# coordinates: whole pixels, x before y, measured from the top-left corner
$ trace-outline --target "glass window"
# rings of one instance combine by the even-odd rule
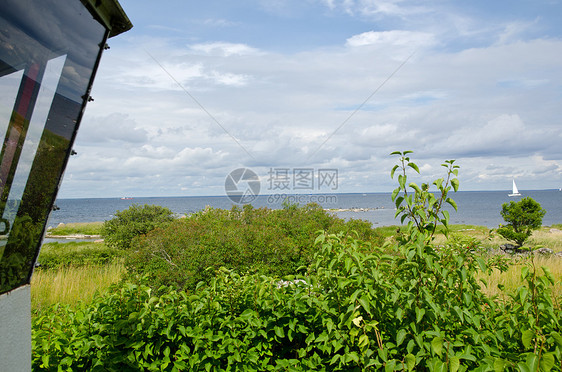
[[[101,52],[107,37],[107,29],[96,21],[80,0],[2,0],[0,4],[0,136],[3,140],[0,156],[0,294],[29,282],[46,224],[81,118]]]

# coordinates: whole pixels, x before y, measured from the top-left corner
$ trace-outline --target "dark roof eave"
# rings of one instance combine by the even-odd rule
[[[80,0],[90,11],[94,17],[110,30],[109,37],[113,37],[127,31],[133,27],[131,22],[117,0]]]

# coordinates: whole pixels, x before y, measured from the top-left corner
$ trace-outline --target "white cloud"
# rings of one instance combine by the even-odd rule
[[[346,44],[351,47],[357,47],[373,45],[402,46],[412,46],[414,47],[429,46],[435,43],[433,35],[423,32],[416,32],[400,30],[392,30],[390,31],[384,31],[380,32],[370,31],[355,35],[347,39]]]
[[[213,42],[209,43],[194,44],[189,46],[192,51],[196,53],[201,53],[209,55],[226,57],[233,56],[239,56],[260,54],[259,50],[244,44],[240,44],[223,42]]]

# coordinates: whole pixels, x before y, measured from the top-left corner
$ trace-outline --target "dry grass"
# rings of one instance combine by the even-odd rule
[[[491,275],[482,274],[478,277],[483,279],[488,283],[487,287],[483,288],[484,292],[491,296],[497,296],[502,297],[509,293],[514,293],[517,288],[524,284],[521,278],[521,269],[526,265],[531,268],[533,264],[537,271],[537,275],[544,275],[542,267],[548,268],[552,274],[555,280],[555,284],[552,288],[553,299],[557,299],[559,306],[562,305],[562,259],[555,257],[545,257],[540,256],[518,259],[513,259],[507,271],[502,273],[498,270],[494,270]],[[500,285],[504,287],[503,293],[498,287]]]
[[[510,242],[495,232],[488,228],[482,226],[464,225],[454,225],[450,227],[450,235],[461,236],[474,238],[480,241],[483,246],[487,248],[497,249],[501,245]],[[530,238],[525,242],[525,246],[532,247],[542,246],[551,249],[555,252],[562,252],[562,226],[558,225],[553,226],[543,226],[538,230],[534,231]],[[435,239],[435,244],[442,244],[447,240],[443,234],[437,233]]]
[[[33,311],[39,310],[40,308],[49,306],[56,303],[61,303],[75,305],[80,301],[87,302],[91,301],[96,291],[103,293],[113,284],[118,282],[122,277],[125,271],[123,264],[119,262],[101,266],[77,266],[63,267],[57,270],[36,270],[33,275],[31,283],[31,302]]]

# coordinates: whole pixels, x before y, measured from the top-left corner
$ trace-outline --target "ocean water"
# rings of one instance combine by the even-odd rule
[[[180,215],[193,213],[208,206],[229,209],[235,204],[226,196],[210,196],[206,197],[145,197],[123,200],[119,198],[59,199],[55,203],[60,209],[52,212],[47,226],[56,226],[60,223],[104,221],[113,218],[115,211],[127,209],[131,204],[153,204],[169,208],[175,213]],[[251,204],[256,207],[282,208],[283,201],[287,200],[293,203],[306,204],[314,201],[327,209],[334,210],[339,217],[368,220],[375,226],[399,225],[400,221],[394,217],[396,211],[390,193],[366,193],[359,194],[285,195],[260,195]],[[458,213],[449,207],[451,224],[464,224],[481,225],[493,228],[504,222],[500,214],[502,203],[517,201],[522,197],[509,197],[507,191],[461,191],[450,195],[458,205]],[[543,225],[548,226],[562,223],[562,192],[555,190],[523,190],[521,195],[533,197],[547,212],[543,220]],[[343,209],[359,209],[363,211],[336,211]]]

